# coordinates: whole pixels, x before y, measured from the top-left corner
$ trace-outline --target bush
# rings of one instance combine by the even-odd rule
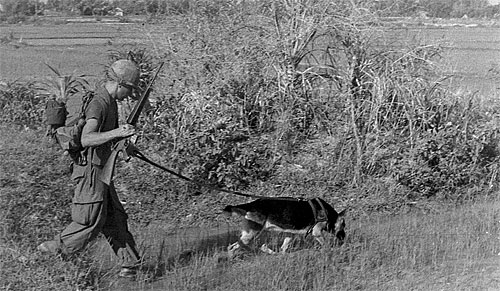
[[[42,125],[45,102],[45,97],[41,93],[39,85],[35,82],[26,82],[12,81],[0,87],[0,121],[8,123],[11,123],[28,126],[34,126],[36,127]]]
[[[421,44],[416,40],[402,44],[400,49],[379,49],[374,31],[357,29],[360,21],[368,25],[378,22],[370,15],[348,16],[348,3],[330,6],[311,2],[303,3],[312,6],[307,10],[300,10],[291,3],[271,7],[263,1],[254,6],[250,13],[242,13],[234,6],[221,6],[214,10],[196,10],[177,19],[181,33],[171,32],[158,47],[169,62],[165,73],[164,94],[159,96],[146,130],[157,148],[179,171],[224,187],[242,187],[267,179],[278,170],[276,162],[283,157],[287,160],[301,159],[304,147],[313,152],[323,152],[308,145],[319,139],[336,139],[335,150],[327,158],[335,178],[327,181],[333,185],[356,186],[372,178],[393,177],[419,195],[426,196],[484,184],[494,172],[489,166],[496,157],[493,135],[486,137],[494,128],[484,129],[485,140],[480,143],[463,136],[458,140],[449,136],[457,135],[466,128],[458,114],[466,107],[463,100],[456,100],[461,106],[455,106],[448,100],[454,100],[442,82],[439,71],[433,64],[442,51],[438,45]],[[443,169],[439,170],[440,178],[436,180],[436,171],[422,166],[425,151],[435,156],[435,146],[439,147]],[[487,159],[476,152],[485,143],[492,149]],[[458,126],[445,130],[442,126],[449,122]],[[482,125],[489,121],[486,117],[477,122]],[[465,177],[464,171],[473,171],[470,177]],[[474,154],[465,154],[474,148]],[[256,152],[252,144],[259,145]],[[432,187],[423,186],[432,182]]]
[[[471,198],[470,195],[463,196],[473,189],[473,195],[490,190],[497,178],[499,155],[498,149],[499,133],[499,127],[494,123],[498,116],[488,117],[486,110],[482,112],[470,105],[464,108],[462,103],[447,109],[449,115],[444,122],[434,129],[421,133],[417,144],[406,151],[401,152],[400,161],[394,163],[393,174],[400,183],[406,186],[419,195],[428,197],[440,194],[449,199],[458,199]]]
[[[415,197],[429,197],[451,192],[458,196],[472,189],[484,189],[497,179],[495,163],[498,156],[496,127],[492,124],[499,118],[472,99],[455,98],[443,84],[443,79],[433,62],[440,56],[440,46],[419,43],[418,39],[387,49],[380,46],[374,30],[358,29],[360,22],[368,27],[378,20],[360,10],[350,16],[349,1],[328,5],[315,1],[301,3],[312,9],[302,9],[291,2],[273,6],[265,1],[259,1],[247,11],[221,0],[205,8],[196,6],[189,13],[171,19],[168,26],[178,26],[156,41],[154,52],[134,47],[131,52],[112,52],[109,61],[125,57],[133,57],[141,65],[142,87],[147,81],[160,58],[167,63],[156,83],[149,113],[140,121],[145,150],[159,153],[158,159],[179,172],[201,181],[235,189],[257,184],[277,175],[291,180],[279,182],[293,184],[296,175],[288,175],[283,164],[310,159],[309,165],[328,163],[316,177],[323,177],[326,187],[356,187],[375,179],[391,179],[413,192]],[[20,102],[14,101],[5,106],[5,120],[14,121],[12,107],[21,108]],[[333,141],[326,150],[323,141]]]
[[[22,0],[4,0],[3,2],[2,0],[3,8],[3,12],[7,15],[17,15],[30,16],[34,15],[43,8],[43,4],[39,3],[36,3],[36,1]]]

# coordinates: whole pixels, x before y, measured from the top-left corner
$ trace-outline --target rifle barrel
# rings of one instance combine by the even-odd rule
[[[158,67],[158,68],[155,73],[155,74],[147,86],[140,99],[130,114],[127,119],[127,123],[135,126],[139,118],[141,112],[146,102],[147,101],[152,88],[152,86],[158,75],[164,64],[164,62],[161,62]]]
[[[112,181],[116,162],[119,152],[125,152],[128,144],[128,139],[121,139],[114,147],[112,152],[105,165],[104,166],[99,178],[103,182],[107,185],[110,185],[111,181]],[[141,112],[147,100],[151,90],[152,85],[156,79],[164,63],[165,62],[161,62],[154,76],[146,88],[138,102],[127,119],[127,123],[135,126],[139,118]]]

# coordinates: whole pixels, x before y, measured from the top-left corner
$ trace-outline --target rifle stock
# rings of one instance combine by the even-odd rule
[[[115,149],[114,148],[109,157],[101,172],[100,179],[103,182],[107,185],[110,185],[113,177],[116,162],[118,155],[120,151]],[[121,143],[126,140],[124,138],[117,143]],[[116,148],[120,145],[116,144],[115,146]]]
[[[114,171],[118,155],[121,152],[126,155],[126,150],[130,143],[129,138],[125,138],[119,140],[114,144],[112,152],[106,163],[103,168],[99,179],[107,185],[110,185],[113,178]],[[155,74],[146,88],[141,97],[134,107],[127,119],[127,123],[131,125],[135,126],[139,118],[141,112],[148,98],[152,88],[152,86],[164,64],[164,62],[161,62]]]

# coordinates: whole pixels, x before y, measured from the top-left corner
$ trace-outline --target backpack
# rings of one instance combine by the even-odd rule
[[[46,122],[48,126],[48,134],[55,139],[56,142],[64,152],[64,155],[69,155],[75,165],[85,166],[87,163],[87,149],[81,145],[81,136],[83,128],[86,124],[85,117],[85,112],[90,102],[94,96],[94,92],[90,91],[85,91],[71,94],[66,103],[60,102],[56,100],[49,100],[46,105],[45,113],[46,117]]]

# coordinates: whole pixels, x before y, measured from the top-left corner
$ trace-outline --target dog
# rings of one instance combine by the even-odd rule
[[[321,198],[305,199],[297,198],[282,197],[278,198],[260,198],[249,203],[233,206],[229,205],[224,208],[223,212],[229,215],[240,216],[244,218],[240,237],[238,242],[231,244],[228,248],[229,255],[233,256],[236,250],[241,247],[248,248],[250,241],[265,230],[282,232],[296,234],[305,234],[306,236],[310,233],[321,245],[325,245],[325,239],[324,235],[325,231],[334,234],[338,242],[342,244],[345,237],[345,208],[342,212],[337,213],[334,208]],[[288,248],[292,237],[286,237],[280,249],[280,253],[285,253]],[[272,254],[277,253],[270,249],[264,244],[260,249],[265,252]]]

